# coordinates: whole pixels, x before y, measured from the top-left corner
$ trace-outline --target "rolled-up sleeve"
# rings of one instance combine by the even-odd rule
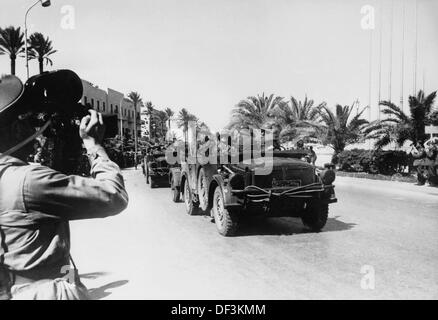
[[[119,168],[115,163],[109,160],[103,151],[103,156],[99,156],[91,162],[91,178],[72,175],[68,176],[43,166],[33,166],[26,172],[23,188],[23,196],[26,209],[30,211],[36,211],[55,216],[64,219],[71,220],[97,218],[101,218],[118,214],[126,208],[128,203],[128,195],[125,189],[123,177]]]

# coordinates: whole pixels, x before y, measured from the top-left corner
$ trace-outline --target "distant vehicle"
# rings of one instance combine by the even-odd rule
[[[329,204],[337,201],[334,190],[335,172],[329,168],[318,169],[308,162],[309,150],[274,151],[272,161],[273,169],[270,175],[255,175],[256,164],[246,164],[242,161],[237,164],[216,165],[210,164],[205,165],[197,164],[182,164],[181,168],[172,172],[171,183],[174,201],[178,201],[181,192],[187,212],[190,216],[199,213],[210,213],[216,224],[218,232],[224,236],[231,236],[235,235],[240,224],[241,218],[259,215],[267,217],[278,217],[283,216],[300,217],[305,225],[315,231],[320,231],[325,225],[327,221]]]
[[[144,158],[144,170],[146,178],[146,183],[149,184],[150,183],[151,188],[155,188],[159,186],[169,186],[169,171],[170,167],[166,160],[165,153],[165,146],[157,146],[149,147],[146,152],[146,156]]]

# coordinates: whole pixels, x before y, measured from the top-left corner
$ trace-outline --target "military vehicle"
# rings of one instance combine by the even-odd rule
[[[169,172],[170,166],[166,160],[165,153],[165,146],[157,146],[149,147],[146,152],[146,156],[144,158],[144,166],[145,170],[146,182],[148,184],[150,183],[151,188],[155,188],[159,186],[169,186]]]
[[[210,164],[202,165],[198,163],[193,164],[183,163],[179,169],[172,172],[171,181],[173,200],[178,201],[181,194],[185,204],[186,212],[190,215],[201,213],[209,214],[215,222],[219,233],[224,236],[231,236],[235,235],[241,222],[242,218],[256,216],[275,217],[288,216],[301,218],[304,224],[314,231],[320,231],[325,225],[327,221],[329,204],[337,201],[334,190],[335,171],[327,167],[318,169],[308,162],[309,150],[302,149],[286,151],[274,151],[271,159],[272,171],[269,175],[256,175],[257,162],[255,158],[249,165],[241,153],[237,164]]]

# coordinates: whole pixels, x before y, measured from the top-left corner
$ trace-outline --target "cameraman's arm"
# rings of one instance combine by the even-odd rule
[[[102,156],[95,159],[92,163],[92,174],[94,178],[87,178],[79,176],[67,176],[46,167],[40,166],[32,166],[27,172],[25,178],[23,187],[24,203],[27,210],[40,212],[68,220],[86,219],[93,218],[101,218],[118,214],[125,209],[128,203],[128,196],[124,186],[123,178],[117,165],[111,161],[106,159]]]
[[[79,129],[79,133],[90,156],[92,178],[86,178],[78,176],[67,176],[46,167],[36,167],[29,169],[25,178],[23,190],[25,205],[29,211],[33,210],[70,220],[103,217],[118,214],[126,208],[128,201],[128,196],[125,189],[123,179],[118,166],[110,160],[100,143],[103,139],[104,129],[102,115],[90,109],[90,115],[83,118]]]

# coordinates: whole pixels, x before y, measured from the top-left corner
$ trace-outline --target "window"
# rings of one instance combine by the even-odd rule
[[[87,98],[88,97],[84,96],[84,104],[86,105],[88,103]]]
[[[100,101],[99,100],[95,101],[97,102],[97,111],[100,111]]]
[[[105,102],[101,103],[103,104],[103,112],[107,111],[105,109]]]
[[[92,97],[91,101],[91,105],[94,109],[94,100]]]
[[[110,104],[110,109],[111,115],[113,112],[113,106],[114,105]]]
[[[115,113],[118,113],[118,107],[119,106],[115,105]]]

